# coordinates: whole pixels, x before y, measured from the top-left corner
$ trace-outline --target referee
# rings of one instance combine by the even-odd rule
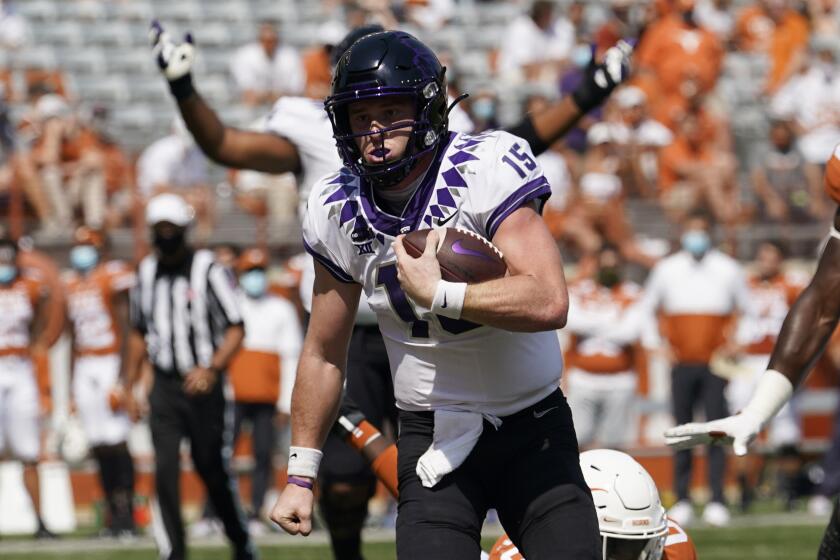
[[[180,445],[184,437],[189,439],[193,465],[204,483],[213,506],[223,523],[237,560],[255,559],[257,555],[247,531],[245,519],[239,504],[235,481],[228,469],[231,448],[233,415],[223,392],[225,368],[243,340],[244,330],[230,273],[216,262],[210,250],[192,250],[185,240],[194,212],[181,197],[173,194],[162,194],[150,199],[145,217],[152,231],[155,251],[140,262],[137,283],[131,294],[131,333],[128,349],[126,376],[129,396],[139,378],[143,358],[147,356],[154,369],[154,383],[149,398],[151,435],[156,457],[156,491],[163,527],[154,533],[162,559],[179,560],[186,558],[184,530],[180,509]],[[129,402],[136,416],[137,404]]]

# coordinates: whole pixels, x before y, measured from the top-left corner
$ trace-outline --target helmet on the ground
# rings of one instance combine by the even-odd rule
[[[325,100],[325,107],[331,120],[337,147],[345,166],[377,187],[392,185],[407,177],[420,157],[438,148],[448,131],[447,91],[445,77],[445,69],[431,49],[410,34],[398,31],[386,31],[367,35],[355,42],[340,59],[334,73],[331,95]],[[379,130],[353,133],[350,126],[348,106],[357,101],[391,96],[407,96],[414,100],[416,111],[414,119],[410,124],[403,123]],[[357,138],[378,134],[382,135],[390,131],[411,127],[411,132],[405,153],[399,159],[378,164],[365,163],[357,144]]]
[[[627,454],[615,450],[600,449],[585,452],[580,455],[580,465],[587,484],[590,488],[596,508],[604,560],[660,560],[663,555],[664,545],[668,530],[665,511],[660,501],[658,490],[655,483],[649,474],[640,464]]]

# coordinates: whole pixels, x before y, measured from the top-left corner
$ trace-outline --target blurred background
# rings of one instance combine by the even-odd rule
[[[107,233],[109,256],[135,263],[147,250],[143,203],[158,192],[180,192],[198,212],[192,240],[234,260],[236,252],[256,245],[271,253],[271,290],[298,305],[300,236],[295,177],[231,171],[209,163],[186,131],[150,51],[148,33],[150,20],[159,19],[175,37],[191,30],[198,50],[193,74],[197,88],[228,125],[254,127],[280,96],[325,97],[330,81],[329,51],[352,27],[372,22],[409,31],[430,44],[445,62],[452,95],[471,94],[463,104],[475,132],[512,124],[526,112],[535,113],[575,88],[586,66],[621,38],[637,38],[634,78],[539,159],[554,191],[544,215],[566,259],[573,287],[603,280],[599,272],[608,268],[641,291],[651,266],[678,247],[685,220],[701,211],[710,220],[713,244],[738,260],[752,279],[783,278],[787,290],[795,292],[806,284],[836,208],[821,185],[824,167],[840,139],[840,3],[833,0],[603,0],[599,1],[365,0],[5,0],[0,4],[0,222],[7,233],[66,269],[74,231],[81,224]],[[833,343],[796,400],[792,436],[763,441],[747,464],[730,465],[726,482],[731,504],[749,508],[799,509],[825,515],[829,497],[840,489],[824,476],[823,456],[833,447],[840,346]],[[666,338],[655,334],[632,342],[632,399],[622,413],[625,434],[592,434],[584,446],[611,444],[631,451],[650,469],[666,497],[672,484],[671,455],[662,444],[661,430],[671,425],[670,372],[673,355]],[[47,453],[55,460],[69,409],[70,352],[66,335],[49,352],[53,404]],[[80,460],[70,468],[72,507],[78,526],[97,526],[102,499],[91,460]],[[151,445],[143,422],[133,428],[130,445],[138,472],[137,520],[144,526],[150,520],[144,497],[151,495]],[[737,364],[754,340],[740,340],[735,327],[716,369],[729,379],[745,374]],[[190,518],[197,517],[204,497],[187,460],[183,499]],[[755,319],[770,334],[776,332],[792,298],[773,299],[764,316]],[[247,433],[237,446],[235,465],[246,489],[252,463]],[[371,525],[392,523],[394,507],[384,491],[376,494]],[[0,484],[0,532],[16,532],[7,487]],[[587,352],[570,333],[559,333],[576,357]],[[701,496],[705,487],[702,456],[693,482]],[[279,445],[275,463],[281,478],[285,452]],[[744,402],[729,393],[731,409]]]

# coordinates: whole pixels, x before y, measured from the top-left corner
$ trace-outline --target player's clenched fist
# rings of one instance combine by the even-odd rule
[[[161,24],[155,20],[151,24],[149,35],[153,53],[157,63],[162,73],[169,83],[173,95],[180,101],[194,92],[191,79],[191,70],[195,55],[195,47],[191,33],[186,33],[182,42],[176,43],[165,30]]]
[[[270,515],[271,520],[278,524],[283,530],[292,535],[300,534],[307,537],[310,533],[312,528],[312,517],[314,496],[312,490],[288,483],[281,494]]]
[[[416,303],[427,308],[431,308],[437,286],[441,278],[440,265],[436,255],[439,242],[439,233],[433,229],[427,236],[425,249],[421,257],[415,258],[407,253],[403,244],[404,235],[397,236],[393,246],[397,259],[398,279],[404,292]]]

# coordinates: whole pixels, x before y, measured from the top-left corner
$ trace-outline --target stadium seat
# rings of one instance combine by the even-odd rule
[[[47,22],[55,21],[58,17],[55,2],[48,0],[25,0],[27,1],[15,3],[15,11],[35,23],[36,21]]]
[[[60,51],[60,61],[63,69],[73,74],[105,74],[108,62],[106,60],[105,52],[97,47],[89,47],[87,48],[82,48],[64,49]]]
[[[63,21],[60,25],[46,24],[32,26],[34,43],[37,44],[47,44],[69,48],[63,50],[73,50],[83,45],[86,39],[82,26],[74,21]]]
[[[19,69],[28,68],[35,68],[50,69],[55,68],[57,64],[57,60],[55,52],[51,46],[45,45],[38,45],[14,52],[12,56],[12,66]]]
[[[78,95],[87,102],[103,102],[116,105],[128,103],[129,97],[129,86],[127,81],[121,76],[96,76],[91,78],[76,78],[76,86],[78,89]]]

